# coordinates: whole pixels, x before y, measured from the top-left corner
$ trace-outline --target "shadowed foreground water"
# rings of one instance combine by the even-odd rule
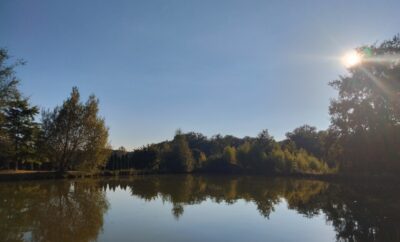
[[[0,183],[0,241],[175,241],[360,241],[400,241],[400,197],[398,185],[375,182],[371,184],[361,183],[330,183],[319,181],[287,179],[281,178],[277,179],[246,176],[198,176],[168,175],[110,179],[54,180]]]

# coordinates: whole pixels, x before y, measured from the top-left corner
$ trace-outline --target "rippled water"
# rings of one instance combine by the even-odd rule
[[[195,241],[394,241],[400,241],[400,198],[399,185],[375,182],[370,184],[364,183],[329,183],[320,181],[244,176],[201,176],[165,175],[110,179],[53,180],[0,183],[0,241]]]

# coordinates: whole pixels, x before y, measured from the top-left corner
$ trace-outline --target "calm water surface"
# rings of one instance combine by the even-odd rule
[[[93,179],[18,182],[8,183],[0,183],[0,241],[157,241],[253,241],[400,241],[400,201],[399,186],[394,184],[366,183],[337,184],[311,180],[279,179],[245,176],[199,176],[170,175],[166,176],[150,176],[115,179]]]

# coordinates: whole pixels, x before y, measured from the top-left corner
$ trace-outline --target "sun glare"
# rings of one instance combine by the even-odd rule
[[[354,51],[349,51],[351,52],[347,52],[342,58],[342,62],[346,68],[349,68],[354,66],[360,63],[362,58],[361,59],[361,55],[358,52]]]

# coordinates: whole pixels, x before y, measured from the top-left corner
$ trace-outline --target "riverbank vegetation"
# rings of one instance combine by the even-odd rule
[[[266,130],[261,131],[257,137],[246,137],[240,138],[229,135],[215,135],[210,138],[200,133],[178,131],[172,140],[146,146],[129,152],[122,148],[112,151],[108,143],[108,131],[104,119],[98,116],[99,102],[95,96],[91,96],[84,104],[81,100],[78,89],[74,87],[70,96],[61,105],[50,111],[43,111],[39,123],[38,118],[39,109],[30,102],[18,89],[18,79],[15,74],[15,67],[24,62],[9,63],[9,57],[6,50],[0,49],[0,166],[4,169],[16,169],[23,168],[65,171],[70,170],[81,170],[93,172],[100,170],[117,171],[135,169],[149,172],[172,173],[202,172],[280,174],[314,174],[339,173],[348,175],[363,174],[377,175],[398,174],[400,168],[400,37],[396,35],[393,39],[369,46],[362,46],[356,50],[360,57],[360,63],[348,67],[348,74],[329,84],[338,91],[338,97],[332,101],[329,110],[331,117],[331,126],[326,130],[319,130],[309,125],[303,125],[286,134],[286,139],[277,142]]]

